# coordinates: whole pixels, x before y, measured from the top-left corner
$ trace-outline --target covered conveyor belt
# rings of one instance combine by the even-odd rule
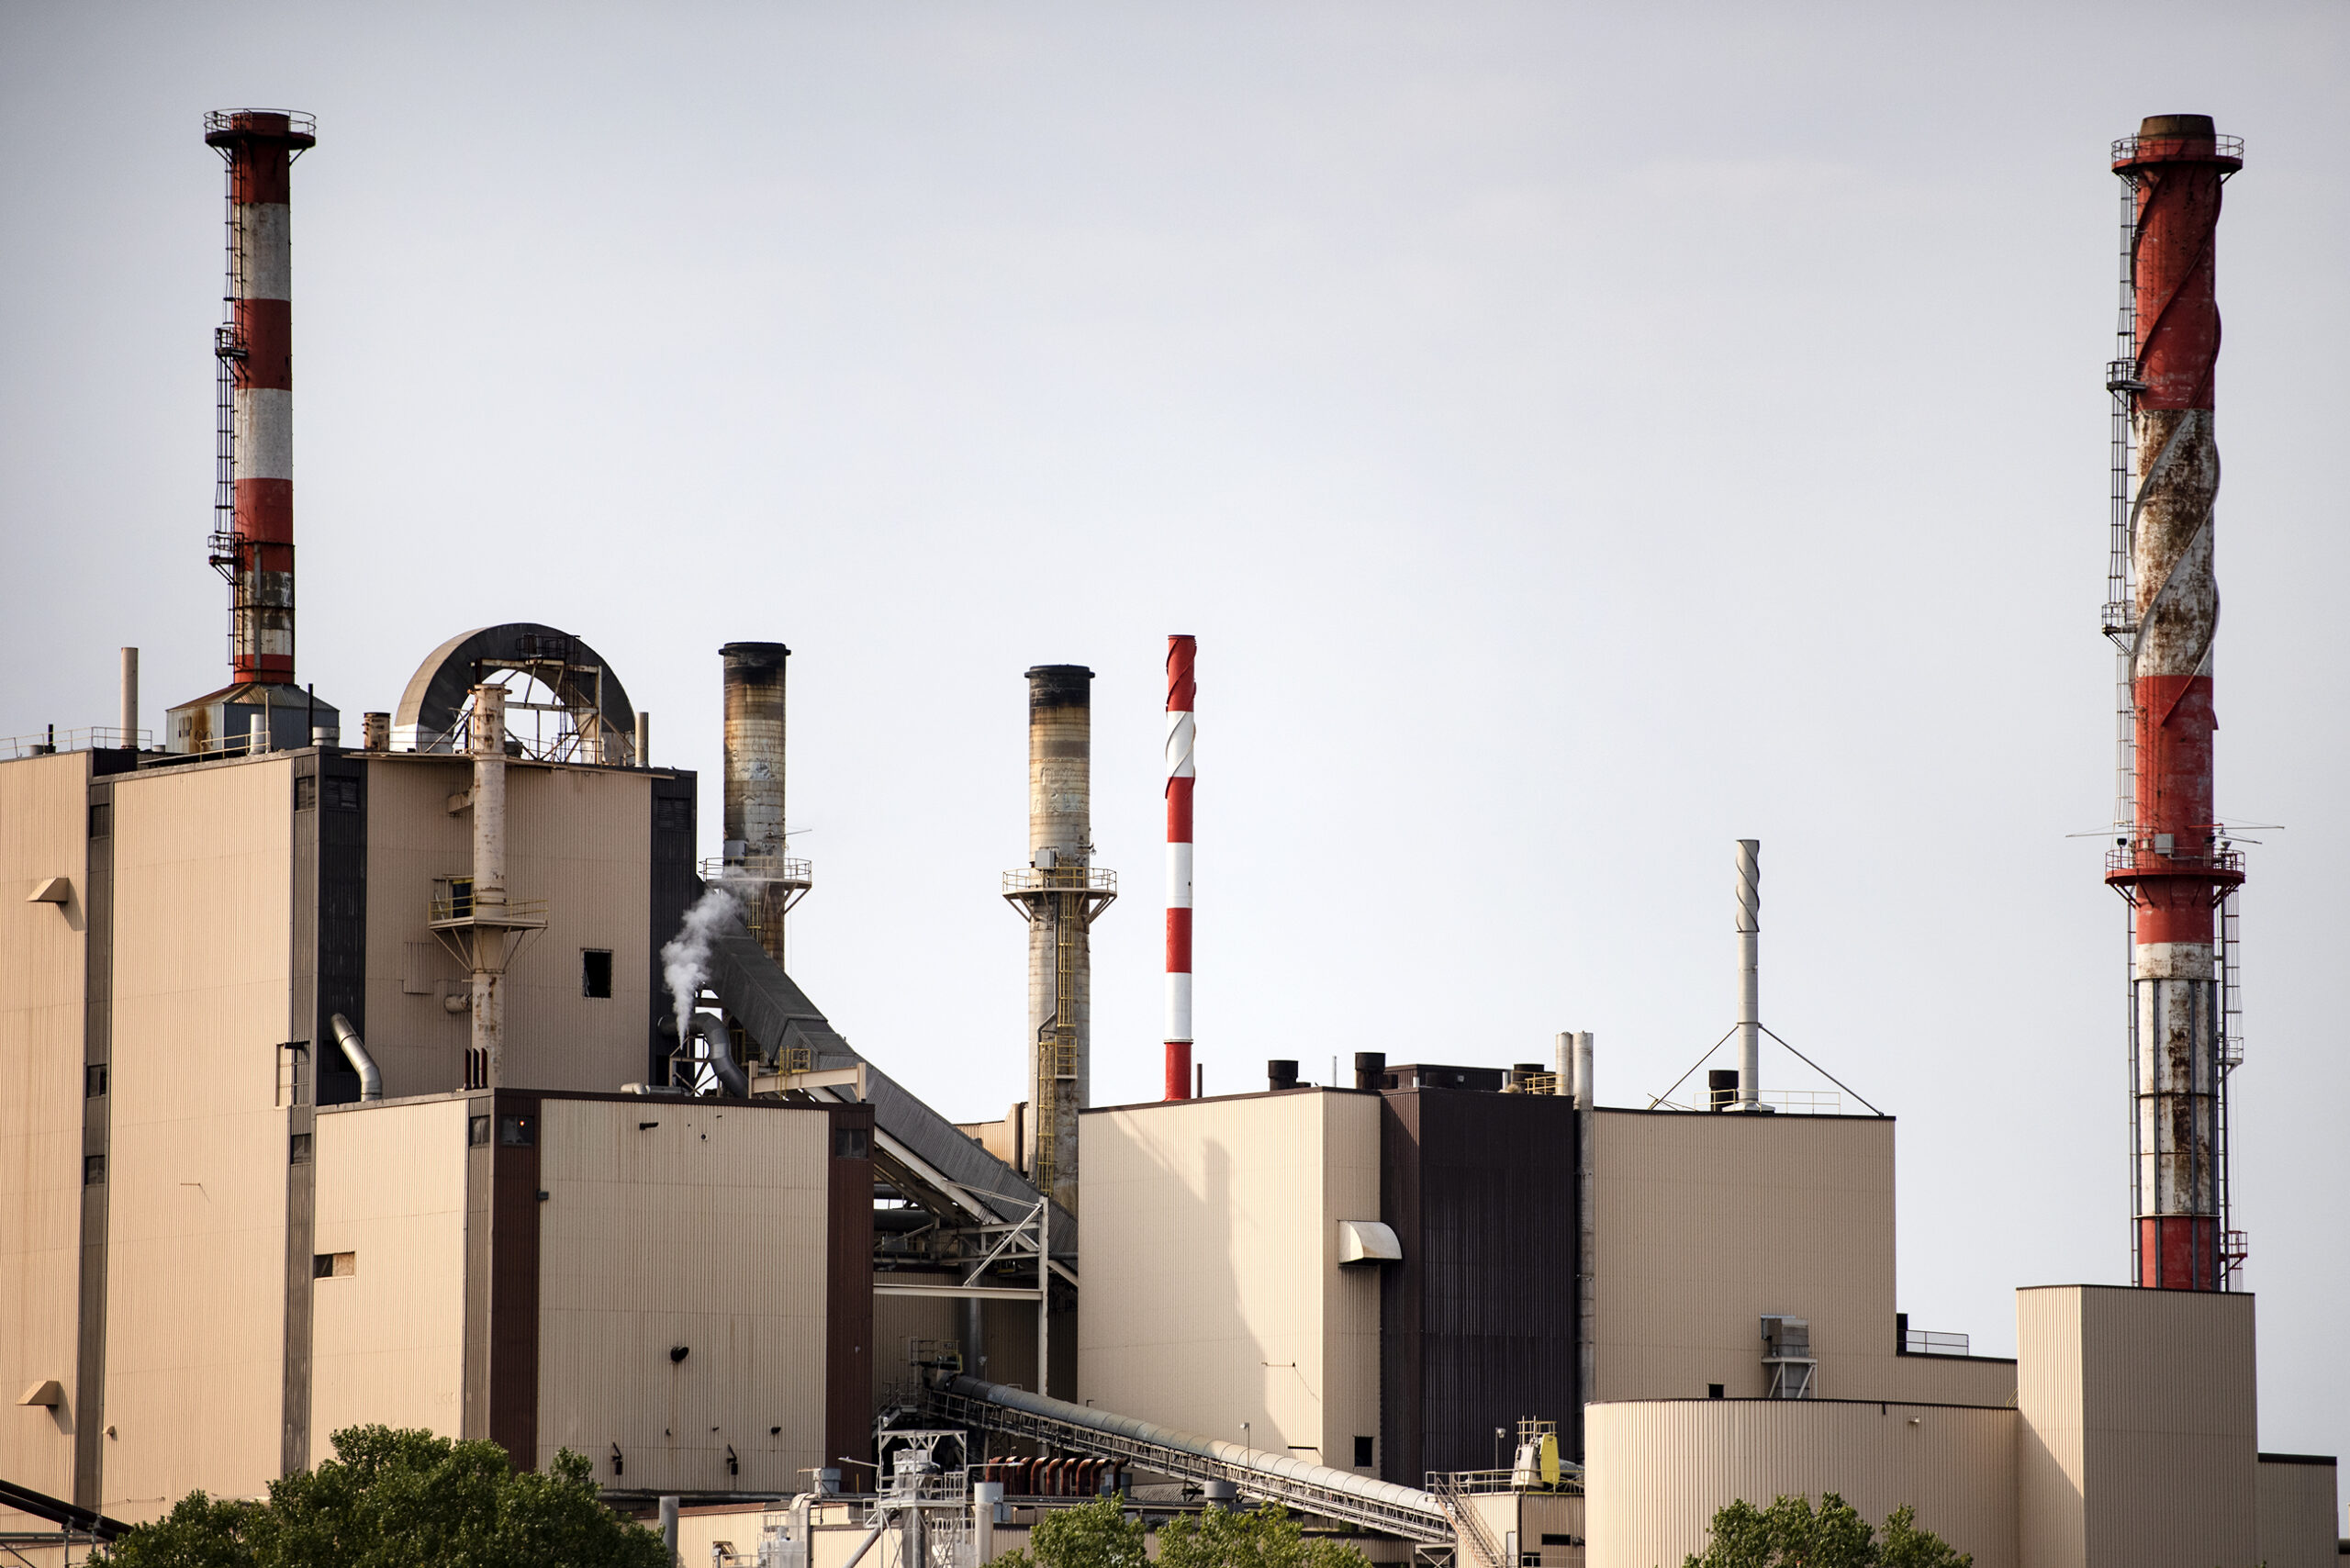
[[[738,923],[714,938],[711,954],[709,984],[728,1012],[771,1061],[784,1061],[788,1051],[807,1049],[816,1070],[864,1066],[864,1098],[874,1106],[879,1161],[901,1187],[921,1195],[926,1206],[948,1206],[979,1223],[1017,1224],[1031,1215],[1037,1203],[1036,1190],[1018,1173],[862,1057],[832,1026],[806,993]],[[1076,1218],[1056,1204],[1051,1220],[1056,1259],[1074,1255],[1078,1234]]]
[[[1139,1468],[1186,1480],[1231,1482],[1239,1493],[1428,1545],[1454,1545],[1457,1527],[1444,1499],[1434,1494],[1245,1446],[1201,1438],[1096,1409],[968,1377],[956,1377],[926,1391],[929,1417],[939,1423],[1025,1437],[1072,1454],[1126,1462]]]

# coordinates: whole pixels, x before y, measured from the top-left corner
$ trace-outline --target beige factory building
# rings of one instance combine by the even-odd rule
[[[498,1440],[524,1465],[572,1447],[620,1494],[684,1493],[710,1540],[755,1540],[766,1504],[872,1446],[876,1413],[925,1409],[907,1341],[961,1343],[967,1372],[1035,1386],[1035,1286],[923,1241],[960,1203],[968,1237],[1013,1238],[1032,1200],[1003,1125],[957,1131],[852,1053],[748,935],[721,941],[715,984],[739,1049],[770,1062],[747,1096],[645,1094],[676,1048],[656,952],[695,895],[693,776],[634,764],[508,756],[506,883],[539,924],[509,967],[498,1081],[477,1085],[466,972],[437,923],[470,865],[475,763],[462,753],[320,746],[208,758],[88,749],[0,763],[0,1478],[135,1523],[194,1487],[241,1496],[316,1459],[336,1427],[372,1420]],[[1653,1567],[1697,1549],[1722,1503],[1834,1488],[1875,1518],[1905,1504],[1986,1568],[2331,1562],[2337,1518],[2333,1463],[2257,1453],[2251,1296],[2064,1285],[2019,1293],[2019,1360],[1914,1352],[1897,1315],[1892,1119],[1603,1109],[1543,1075],[1378,1062],[1359,1083],[1087,1110],[1078,1120],[1083,1214],[1057,1217],[1052,1394],[1084,1419],[1133,1418],[1286,1460],[1449,1509],[1462,1568]],[[1519,1420],[1553,1424],[1571,1461],[1555,1488],[1510,1474]],[[382,1081],[371,1100],[334,1044],[336,1014],[352,1021]],[[857,1533],[844,1521],[814,1556],[845,1561]]]

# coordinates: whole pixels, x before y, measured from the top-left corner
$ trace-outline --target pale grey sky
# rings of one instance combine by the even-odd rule
[[[319,117],[294,187],[300,671],[347,714],[388,706],[427,649],[473,624],[534,618],[589,637],[654,715],[659,759],[700,769],[715,838],[719,643],[776,637],[793,646],[791,815],[819,882],[794,927],[800,977],[856,1044],[958,1116],[992,1114],[1021,1093],[1022,941],[996,875],[1024,858],[1024,666],[1079,661],[1096,668],[1096,839],[1128,891],[1096,928],[1096,1101],[1150,1097],[1159,1067],[1159,663],[1165,633],[1200,635],[1197,1025],[1211,1090],[1257,1084],[1267,1057],[1531,1060],[1561,1027],[1597,1032],[1603,1100],[1642,1104],[1731,1022],[1730,840],[1762,839],[1765,1021],[1900,1120],[1901,1305],[1915,1323],[2010,1349],[2016,1284],[2123,1279],[2127,1258],[2122,916],[2088,833],[2110,816],[2111,659],[2095,630],[2102,589],[2116,193],[2105,149],[2149,112],[2210,112],[2248,145],[2221,229],[2221,807],[2266,823],[2244,898],[2248,1060],[2236,1083],[2237,1174],[2262,1331],[2262,1445],[2335,1453],[2350,1446],[2350,1223],[2331,908],[2350,866],[2332,823],[2350,756],[2327,646],[2349,563],[2330,411],[2344,359],[2350,17],[2340,6],[806,6],[263,7],[0,6],[6,580],[0,733],[110,722],[115,646],[141,645],[150,714],[222,678],[225,591],[206,566],[222,191],[202,111],[264,104]],[[1818,1083],[1770,1051],[1767,1084]]]

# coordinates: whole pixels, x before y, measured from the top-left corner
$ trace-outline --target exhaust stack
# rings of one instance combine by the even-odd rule
[[[1759,840],[1737,840],[1736,863],[1737,932],[1740,972],[1740,1007],[1738,1025],[1740,1046],[1738,1086],[1735,1102],[1722,1108],[1743,1113],[1769,1114],[1774,1108],[1762,1103],[1759,1092]]]
[[[1165,788],[1167,840],[1165,1100],[1189,1099],[1192,1093],[1192,983],[1194,726],[1196,638],[1180,633],[1169,637],[1166,667],[1168,685],[1165,754],[1169,770]]]
[[[2132,925],[2133,1243],[2136,1283],[2155,1289],[2224,1290],[2243,1255],[2240,1234],[2229,1229],[2226,1081],[2234,1051],[2225,1034],[2232,993],[2230,944],[2213,939],[2232,930],[2232,901],[2244,874],[2214,810],[2212,652],[2220,607],[2213,564],[2214,505],[2221,473],[2214,432],[2214,380],[2221,329],[2215,290],[2215,239],[2224,182],[2243,166],[2241,140],[2218,136],[2209,116],[2170,115],[2145,118],[2138,134],[2114,143],[2111,166],[2125,186],[2122,357],[2108,367],[2117,420],[2113,554],[2104,629],[2121,653],[2123,801],[2106,879],[2129,902]]]
[[[741,886],[747,924],[779,968],[785,964],[785,917],[812,884],[808,862],[788,858],[786,823],[786,665],[790,650],[779,643],[739,642],[723,644],[723,850],[720,866],[704,869]]]
[[[1004,895],[1029,924],[1028,1070],[1033,1096],[1025,1154],[1031,1181],[1069,1212],[1078,1210],[1077,1113],[1090,1102],[1090,925],[1115,897],[1115,875],[1091,867],[1090,809],[1090,668],[1075,666],[1041,666],[1025,671],[1029,686],[1029,866],[1005,874]]]

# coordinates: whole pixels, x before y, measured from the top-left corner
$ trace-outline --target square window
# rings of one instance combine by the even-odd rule
[[[491,1117],[486,1115],[476,1115],[468,1119],[468,1147],[487,1147],[490,1142]]]
[[[336,777],[325,779],[327,804],[334,810],[355,812],[361,808],[361,786],[359,778]]]
[[[85,1185],[103,1184],[106,1180],[106,1157],[102,1154],[85,1156],[84,1162],[84,1177]]]
[[[1371,1436],[1356,1435],[1353,1440],[1354,1450],[1354,1466],[1359,1469],[1369,1468],[1374,1464],[1374,1438]]]
[[[313,1260],[313,1279],[356,1277],[355,1252],[346,1251],[328,1254],[315,1254]]]
[[[612,954],[610,950],[582,949],[582,996],[593,999],[610,999],[612,995]]]
[[[295,810],[305,811],[315,808],[317,801],[318,781],[316,776],[297,776],[295,780]]]
[[[834,1157],[838,1159],[866,1159],[870,1158],[870,1130],[861,1126],[835,1126],[834,1134]]]
[[[90,1064],[85,1067],[85,1098],[95,1098],[104,1096],[108,1092],[109,1069],[106,1064]]]
[[[110,834],[111,808],[109,803],[101,801],[91,804],[88,812],[88,836],[93,838],[105,837]]]
[[[308,1133],[296,1133],[291,1136],[289,1157],[291,1164],[309,1163],[312,1158],[312,1135]]]
[[[524,1148],[535,1146],[535,1116],[514,1114],[501,1118],[499,1142],[506,1147]]]
[[[1725,1397],[1725,1385],[1721,1383],[1708,1383],[1707,1388],[1707,1398],[1718,1400]]]

